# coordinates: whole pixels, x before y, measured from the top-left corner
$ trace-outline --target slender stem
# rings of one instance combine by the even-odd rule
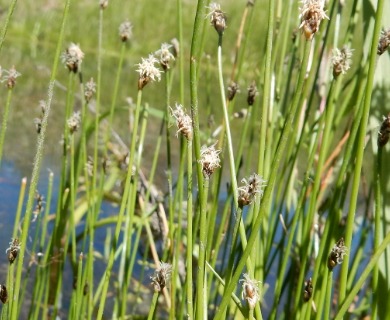
[[[191,46],[190,69],[190,85],[191,105],[191,109],[192,121],[194,132],[194,143],[195,157],[197,169],[197,177],[199,192],[202,196],[203,180],[202,167],[198,160],[200,160],[200,136],[199,125],[198,102],[197,70],[198,63],[199,59],[198,53],[200,49],[201,43],[201,38],[202,27],[204,22],[205,8],[206,0],[198,0],[197,9],[195,18],[194,27]]]
[[[15,218],[14,227],[13,231],[12,236],[14,239],[17,237],[18,229],[20,223],[20,219],[22,211],[26,188],[27,182],[27,178],[23,178],[21,182],[21,185],[19,193],[18,204]]]
[[[223,110],[227,142],[227,146],[229,158],[230,171],[231,185],[233,195],[234,203],[234,207],[237,212],[238,204],[238,189],[237,185],[235,164],[234,157],[232,138],[230,127],[230,123],[229,118],[226,102],[225,92],[223,79],[222,64],[222,42],[223,36],[222,34],[219,35],[218,52],[218,71],[221,99],[223,106]],[[245,249],[247,242],[244,224],[240,216],[236,221],[235,230],[239,229],[242,242],[243,249]],[[254,276],[253,271],[254,270],[251,261],[251,259],[247,259],[246,264],[247,264],[249,273],[252,278]],[[258,308],[256,313],[260,313]]]
[[[118,245],[119,237],[125,212],[129,198],[131,182],[131,179],[133,168],[137,138],[138,127],[140,114],[142,95],[142,90],[138,90],[136,110],[135,113],[134,126],[133,128],[129,159],[128,169],[125,183],[125,187],[116,225],[112,248],[111,247],[109,258],[106,269],[104,275],[104,280],[102,290],[102,295],[100,298],[100,302],[97,317],[98,320],[102,319],[104,310],[107,293],[111,275],[111,271],[114,263],[115,253]]]
[[[219,37],[218,52],[218,74],[219,86],[221,97],[221,101],[223,106],[223,110],[225,125],[226,134],[228,151],[229,157],[230,171],[230,175],[233,195],[235,207],[236,209],[238,206],[238,195],[236,175],[235,168],[234,154],[233,149],[232,138],[230,128],[230,124],[226,102],[225,91],[223,79],[222,64],[222,33]]]
[[[34,163],[31,181],[26,208],[26,215],[25,215],[22,229],[21,244],[21,248],[19,253],[19,257],[16,274],[14,294],[10,320],[16,320],[18,316],[19,300],[19,294],[22,272],[28,233],[31,219],[33,205],[41,167],[41,163],[43,155],[43,151],[45,143],[46,133],[53,95],[55,81],[64,35],[70,4],[70,0],[66,0],[64,7],[64,10],[60,32],[58,38],[56,53],[54,57],[53,67],[48,88],[48,94],[45,112],[42,121],[41,131],[37,140],[37,146]]]
[[[5,138],[5,134],[6,134],[8,120],[10,108],[11,101],[13,89],[9,87],[7,97],[3,118],[1,129],[0,138],[0,168],[2,163],[3,150]]]
[[[274,297],[274,302],[270,319],[275,319],[277,315],[279,300],[277,297],[280,297],[282,289],[283,283],[283,278],[289,261],[291,256],[291,250],[299,219],[301,217],[305,202],[306,196],[307,188],[309,184],[309,177],[305,177],[303,183],[297,205],[295,209],[295,213],[292,221],[288,230],[289,233],[287,243],[284,247],[284,253],[281,255],[283,256],[278,273],[279,277],[277,277],[275,286]],[[315,156],[316,151],[316,147],[319,138],[319,134],[317,134],[312,148],[309,154],[309,159],[307,164],[307,168],[311,168],[313,164]],[[321,122],[318,127],[322,127]],[[321,119],[324,119],[324,115]]]
[[[253,247],[254,243],[257,238],[257,234],[260,229],[262,220],[271,198],[276,180],[276,176],[279,169],[282,154],[287,144],[288,137],[293,126],[296,113],[300,96],[304,83],[309,54],[311,46],[311,41],[306,41],[305,50],[299,75],[297,87],[291,107],[286,119],[285,124],[272,164],[267,186],[264,193],[262,206],[260,207],[260,211],[253,226],[251,236],[249,237],[247,245],[238,264],[231,281],[226,288],[221,302],[215,318],[216,320],[224,317],[225,310],[229,301],[231,293],[233,292],[238,281],[241,273],[250,254]]]
[[[155,291],[153,296],[147,320],[152,320],[154,318],[154,314],[156,309],[158,299],[160,292],[156,291]]]
[[[82,272],[83,266],[83,256],[82,252],[79,256],[78,264],[77,269],[77,280],[76,278],[77,284],[75,294],[72,295],[76,297],[75,298],[74,309],[73,308],[74,313],[73,314],[75,318],[75,319],[82,318],[81,313],[80,315],[83,292]]]
[[[178,212],[177,225],[177,231],[175,232],[174,255],[172,275],[173,282],[174,284],[178,283],[177,281],[179,273],[179,263],[181,252],[179,244],[182,240],[183,218],[182,212],[183,206],[183,184],[185,168],[186,152],[186,144],[181,136],[180,143],[180,162],[179,166],[178,179],[176,187],[176,191],[174,199],[174,212]],[[176,301],[177,290],[180,292],[180,286],[173,285],[171,288],[171,306],[179,305]],[[177,318],[177,312],[176,308],[170,308],[170,318],[173,320]],[[184,297],[184,293],[180,295]]]
[[[9,23],[13,13],[16,6],[17,0],[13,0],[10,5],[9,7],[7,16],[5,20],[4,26],[0,35],[0,53],[5,39]]]
[[[317,209],[318,194],[322,179],[323,167],[327,154],[331,132],[333,128],[333,121],[336,107],[334,99],[337,97],[341,82],[341,79],[335,80],[331,82],[331,86],[329,90],[329,96],[325,112],[325,117],[321,118],[320,124],[322,124],[324,119],[325,119],[324,131],[322,137],[321,144],[321,148],[319,148],[319,156],[315,172],[316,172],[312,188],[308,212],[306,218],[304,219],[303,232],[303,242],[301,254],[302,264],[298,279],[298,290],[300,290],[302,286],[305,273],[306,262],[310,256],[309,251],[310,245],[312,242],[312,237],[311,232],[313,220]],[[299,302],[299,297],[295,297],[295,306],[297,306]],[[308,312],[310,312],[312,308],[307,308]]]
[[[193,281],[192,277],[193,273],[192,268],[193,241],[192,218],[193,220],[193,210],[192,179],[192,154],[193,150],[192,145],[192,140],[188,140],[187,143],[187,252],[186,256],[187,272],[186,278],[187,284],[187,316],[189,320],[193,319],[194,314],[193,309]]]
[[[271,85],[271,78],[272,56],[273,41],[274,19],[275,1],[271,0],[269,2],[268,15],[267,13],[268,21],[267,41],[266,46],[265,64],[264,81],[264,89],[262,105],[261,127],[260,128],[259,142],[258,165],[257,172],[261,175],[266,179],[265,170],[264,166],[265,156],[266,151],[271,149],[265,147],[266,139],[268,116],[268,112],[270,107]]]
[[[335,186],[335,193],[330,208],[337,208],[339,203],[343,205],[344,201],[342,194],[343,194],[343,190],[348,190],[348,185],[345,184],[347,169],[351,162],[350,160],[352,156],[352,151],[355,145],[355,141],[357,134],[363,110],[360,104],[353,117],[355,120],[353,123],[345,150],[342,163]],[[323,241],[321,241],[318,255],[312,277],[313,283],[313,289],[316,293],[316,288],[317,279],[321,274],[320,270],[322,265],[326,264],[328,252],[326,251],[327,247],[330,251],[330,245],[333,238],[334,231],[333,231],[335,223],[340,219],[338,212],[335,210],[330,212],[330,217],[327,221],[323,234]],[[363,95],[364,93],[365,81],[368,69],[366,66],[362,71],[358,80],[359,86],[358,93],[356,101],[362,101]]]
[[[378,150],[376,162],[375,175],[375,205],[374,228],[374,235],[373,248],[375,252],[379,245],[380,238],[381,234],[381,216],[383,215],[382,208],[382,194],[381,185],[382,151],[382,147],[378,146]],[[376,319],[378,310],[377,308],[378,304],[379,296],[378,288],[379,268],[378,264],[376,264],[373,270],[372,281],[373,298],[372,309],[372,313],[373,319]]]
[[[72,253],[71,251],[72,257],[72,263],[75,264],[77,263],[76,258],[76,233],[75,216],[74,214],[76,206],[76,195],[75,174],[75,147],[74,138],[75,140],[74,134],[71,134],[70,141],[70,181],[71,179],[70,186],[70,200],[71,204],[70,211],[70,217],[69,221],[70,221],[69,227],[72,246],[71,245]]]
[[[177,0],[177,21],[178,25],[179,43],[180,48],[178,57],[179,63],[180,85],[180,102],[184,104],[184,87],[185,83],[184,74],[184,63],[183,42],[183,19],[182,4],[182,0]]]
[[[360,126],[356,158],[354,170],[354,175],[351,194],[349,212],[348,210],[345,239],[345,246],[351,248],[353,228],[354,227],[355,215],[359,190],[361,171],[365,146],[365,141],[367,125],[371,103],[372,90],[377,56],[377,43],[381,29],[384,0],[378,0],[377,9],[375,19],[375,23],[371,46],[369,62],[369,69],[363,107],[363,114]],[[349,264],[349,257],[347,254],[342,265],[340,282],[339,305],[344,304],[344,300],[346,293],[346,288]]]
[[[204,179],[203,194],[201,198],[203,202],[201,206],[202,209],[200,213],[200,224],[199,247],[199,255],[198,268],[197,287],[196,310],[196,319],[207,319],[207,315],[204,308],[208,306],[204,305],[205,295],[207,298],[207,286],[205,274],[206,261],[207,233],[207,209],[206,211],[208,194],[209,182],[209,176],[205,174]]]
[[[105,154],[106,156],[107,150],[107,143],[110,137],[111,129],[113,122],[114,115],[117,102],[118,93],[120,84],[121,74],[123,67],[123,63],[126,50],[126,42],[123,41],[121,45],[121,50],[116,75],[114,88],[111,105],[110,109],[108,126],[106,131],[105,138],[105,144],[104,148]]]
[[[166,172],[168,183],[168,199],[169,221],[169,239],[166,239],[169,241],[171,248],[167,244],[166,249],[173,252],[174,238],[174,206],[172,184],[172,172],[171,149],[170,124],[170,119],[169,115],[170,113],[169,109],[170,99],[170,91],[169,84],[170,74],[168,70],[164,73],[165,77],[165,87],[166,95],[165,110],[164,119],[165,123],[166,143],[166,147],[167,167]],[[174,296],[172,296],[173,300],[174,303]]]
[[[329,314],[330,316],[332,298],[333,278],[333,273],[331,270],[330,272],[328,268],[325,268],[326,271],[324,272],[323,277],[323,282],[324,282],[321,289],[319,303],[317,306],[317,318],[315,319],[322,319],[322,315],[324,315],[323,319],[330,319]],[[306,319],[310,319],[310,312],[306,312]],[[312,300],[308,301],[311,302]]]
[[[380,245],[370,259],[368,264],[360,275],[357,281],[346,296],[337,313],[334,320],[341,320],[345,315],[345,314],[361,288],[362,288],[363,284],[368,278],[374,266],[378,263],[379,259],[390,243],[390,233],[388,233]],[[345,257],[343,263],[345,263]]]

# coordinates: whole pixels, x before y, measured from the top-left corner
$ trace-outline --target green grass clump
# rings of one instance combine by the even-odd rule
[[[25,159],[20,169],[31,178],[22,180],[10,241],[3,258],[4,272],[0,274],[1,319],[65,318],[70,319],[162,319],[321,319],[369,316],[374,319],[385,319],[390,310],[383,297],[390,294],[388,206],[390,188],[387,177],[389,158],[390,115],[387,104],[390,81],[381,75],[389,60],[390,31],[382,20],[385,2],[339,1],[287,1],[210,2],[160,1],[70,1],[61,2],[27,1],[22,5],[13,0],[1,10],[0,69],[1,92],[0,171],[9,163]]]

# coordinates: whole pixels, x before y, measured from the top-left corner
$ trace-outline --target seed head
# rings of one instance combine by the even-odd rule
[[[165,288],[169,281],[171,276],[172,270],[172,265],[168,263],[165,263],[161,261],[160,264],[160,268],[156,269],[154,275],[150,278],[152,281],[152,285],[154,286],[154,290],[160,292]]]
[[[176,59],[179,55],[180,49],[180,45],[179,41],[175,38],[172,38],[170,42],[172,46],[173,55]]]
[[[7,87],[10,89],[12,89],[16,84],[16,78],[22,75],[20,73],[16,71],[15,67],[14,66],[9,69],[10,70],[3,69],[2,70],[0,66],[0,81],[1,83],[6,82]]]
[[[42,126],[42,122],[47,109],[46,102],[44,100],[40,100],[39,103],[41,111],[41,114],[39,118],[35,118],[34,121],[34,122],[36,126],[36,130],[38,134],[40,134]]]
[[[238,111],[233,113],[233,117],[238,119],[242,119],[247,117],[248,113],[248,109],[246,108],[244,108]]]
[[[228,87],[228,92],[227,97],[229,101],[232,101],[234,98],[236,94],[240,92],[238,84],[236,82],[232,82]]]
[[[18,238],[16,238],[9,242],[9,248],[6,249],[7,258],[8,258],[10,264],[12,264],[15,260],[17,257],[18,253],[20,250],[20,242]]]
[[[352,50],[345,46],[341,49],[337,48],[333,50],[332,65],[333,63],[333,75],[336,79],[340,74],[345,74],[350,67],[351,64]]]
[[[89,157],[88,160],[85,165],[85,170],[89,177],[92,177],[93,176],[94,166],[93,158]]]
[[[328,267],[331,272],[337,264],[342,264],[344,256],[347,254],[348,249],[344,244],[344,239],[340,237],[340,240],[334,245],[328,258]]]
[[[83,295],[86,296],[88,294],[89,290],[89,284],[87,283],[85,283],[83,289]]]
[[[252,106],[254,104],[255,98],[258,94],[258,93],[255,81],[253,81],[251,85],[248,87],[248,91],[247,102],[249,106]]]
[[[257,195],[260,195],[260,198],[263,194],[263,188],[265,185],[265,181],[262,177],[255,173],[251,174],[248,179],[244,178],[241,181],[244,185],[238,188],[238,204],[240,208],[242,208],[247,205],[251,204],[256,198]]]
[[[383,117],[383,121],[381,125],[380,129],[378,133],[378,139],[377,141],[378,147],[384,147],[387,143],[389,141],[390,135],[390,114],[389,114],[385,117]]]
[[[73,114],[67,121],[68,126],[71,134],[72,134],[79,129],[81,121],[81,116],[79,111],[75,112]]]
[[[377,54],[380,55],[381,55],[389,48],[390,44],[390,28],[386,30],[382,30],[378,45],[377,50]]]
[[[224,12],[220,10],[220,5],[214,2],[212,2],[207,8],[209,9],[209,13],[207,14],[206,18],[210,18],[210,22],[221,37],[223,33],[227,26],[226,24],[227,22],[227,18]]]
[[[173,54],[172,54],[170,50],[173,46],[172,45],[167,43],[163,43],[161,46],[161,48],[155,52],[155,55],[159,61],[161,66],[163,69],[165,71],[169,69],[169,62],[175,60],[175,58]]]
[[[179,133],[183,134],[183,136],[185,136],[187,140],[192,140],[192,131],[193,133],[192,126],[192,121],[191,117],[187,114],[185,112],[181,104],[176,104],[176,108],[175,110],[171,109],[172,116],[176,119],[176,124],[178,128],[178,130],[176,134],[178,136]]]
[[[208,147],[206,146],[205,145],[201,147],[200,153],[200,157],[199,164],[200,162],[203,168],[203,172],[204,176],[210,177],[213,172],[219,167],[220,167],[220,160],[219,155],[221,151],[220,150],[216,150],[215,147],[216,143]]]
[[[139,73],[138,88],[140,90],[142,90],[150,81],[154,81],[157,79],[159,82],[161,79],[161,70],[154,66],[155,63],[160,62],[154,57],[153,53],[152,55],[151,53],[147,59],[142,58],[142,62],[136,65],[138,66],[137,72]]]
[[[0,284],[0,299],[4,305],[8,300],[8,295],[7,291],[6,286],[2,284],[1,286]]]
[[[42,115],[44,115],[46,112],[47,108],[46,101],[44,100],[40,100],[39,102],[39,106],[41,110]]]
[[[119,35],[122,41],[125,42],[131,38],[132,36],[132,30],[133,26],[132,25],[129,21],[124,21],[126,22],[121,23],[119,27]]]
[[[81,50],[79,46],[73,43],[71,43],[67,49],[62,53],[61,57],[63,62],[67,68],[71,71],[75,73],[77,73],[79,69],[81,66],[82,61],[84,57],[84,53]]]
[[[257,303],[259,302],[260,298],[259,292],[259,288],[258,286],[261,282],[254,279],[251,279],[247,273],[243,274],[244,279],[241,279],[240,282],[242,282],[242,299],[247,301],[248,304],[250,309],[254,309]]]
[[[105,9],[108,5],[108,0],[100,0],[100,3],[99,4],[101,9]]]
[[[89,103],[92,98],[96,92],[96,84],[93,79],[92,76],[91,78],[85,85],[84,96],[87,103]]]
[[[43,211],[45,202],[44,200],[44,196],[42,195],[37,191],[36,192],[35,198],[36,200],[36,205],[33,212],[33,217],[34,215],[32,222],[35,222],[41,212]]]
[[[41,133],[42,125],[42,119],[40,118],[35,118],[34,121],[36,127],[36,131],[38,135],[39,134]]]
[[[305,302],[309,301],[312,296],[313,288],[312,284],[312,280],[310,277],[309,280],[305,281],[305,285],[304,289],[303,298],[304,302]]]
[[[311,40],[315,34],[319,29],[320,24],[323,19],[330,19],[328,17],[323,9],[324,5],[324,0],[301,0],[302,6],[300,9],[300,14],[299,18],[301,19],[301,23],[299,28],[302,29],[305,36],[307,40]]]

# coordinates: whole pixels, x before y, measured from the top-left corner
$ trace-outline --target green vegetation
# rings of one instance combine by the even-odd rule
[[[0,273],[1,319],[42,319],[59,317],[69,319],[336,319],[367,316],[383,320],[390,311],[387,298],[390,294],[389,226],[390,186],[388,182],[390,122],[389,100],[390,82],[384,71],[389,62],[390,28],[382,20],[385,1],[327,1],[324,8],[321,1],[226,1],[222,4],[185,1],[24,1],[10,0],[0,8],[0,104],[1,112],[0,149],[0,171],[6,160],[17,162],[17,156],[25,159],[24,170],[30,177],[22,180],[9,247],[3,257],[6,272]],[[46,181],[46,190],[37,190]]]

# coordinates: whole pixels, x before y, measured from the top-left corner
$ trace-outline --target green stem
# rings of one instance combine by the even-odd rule
[[[156,309],[158,298],[160,293],[157,291],[155,291],[153,296],[147,320],[152,320],[154,318],[154,314]]]
[[[118,216],[112,247],[110,251],[109,259],[107,265],[104,275],[104,279],[98,312],[97,319],[102,319],[104,310],[105,303],[107,296],[108,288],[115,256],[115,253],[118,246],[119,237],[125,212],[127,207],[127,202],[129,201],[129,197],[131,185],[131,180],[132,172],[135,156],[135,152],[137,140],[137,136],[140,114],[142,95],[142,90],[138,90],[136,110],[135,113],[134,125],[132,135],[130,151],[128,168],[123,196]]]
[[[168,70],[164,73],[165,77],[165,87],[166,95],[164,120],[165,122],[166,144],[166,148],[167,166],[166,172],[168,183],[168,199],[169,221],[169,242],[171,247],[167,246],[166,245],[166,249],[173,252],[174,238],[174,206],[172,184],[172,172],[171,149],[170,124],[169,118],[170,110],[169,112],[170,94],[169,81],[170,77]],[[173,298],[174,303],[174,295]]]
[[[23,178],[21,182],[21,185],[19,193],[18,204],[15,218],[14,227],[13,231],[12,236],[14,239],[17,238],[19,223],[20,225],[20,219],[22,211],[26,188],[27,182],[27,178]]]
[[[71,134],[70,141],[70,181],[71,179],[70,186],[70,203],[71,201],[69,225],[71,241],[72,245],[71,246],[72,251],[71,254],[72,258],[72,262],[75,266],[77,262],[76,257],[76,230],[75,219],[74,214],[76,206],[76,190],[77,188],[75,184],[75,151],[74,134]]]
[[[133,265],[131,261],[130,255],[132,246],[132,242],[134,218],[135,214],[134,215],[139,175],[135,174],[133,186],[131,189],[131,196],[127,210],[128,214],[126,216],[126,228],[124,238],[124,249],[122,255],[123,259],[121,267],[123,264],[126,269],[124,273],[124,283],[122,283],[122,300],[120,316],[124,317],[126,312],[127,300],[126,298],[127,294],[127,289],[129,286],[129,282],[132,275],[133,269]],[[148,106],[146,105],[143,113],[142,114],[142,123],[140,133],[139,143],[136,162],[136,173],[138,173],[140,169],[146,130],[148,117]],[[145,199],[149,199],[149,192],[147,192]],[[133,248],[137,248],[138,244],[136,242]],[[134,254],[136,250],[133,250],[133,254]]]
[[[105,139],[104,152],[106,156],[107,154],[107,143],[111,135],[111,129],[113,121],[117,100],[120,83],[121,74],[123,67],[123,63],[126,50],[126,42],[122,42],[120,56],[117,70],[116,75],[114,88],[111,105],[110,109],[109,118],[108,124],[106,132]]]
[[[8,120],[10,108],[10,106],[13,90],[12,88],[9,88],[8,91],[6,103],[4,112],[1,130],[0,137],[0,168],[1,166],[3,153],[3,149],[7,127]]]
[[[45,112],[42,121],[41,132],[37,140],[37,146],[33,169],[31,181],[26,208],[26,212],[23,223],[21,241],[21,248],[19,253],[19,257],[16,274],[14,294],[10,320],[16,320],[18,316],[19,300],[19,294],[25,253],[27,241],[28,232],[30,224],[35,194],[37,188],[43,153],[45,143],[46,131],[48,123],[48,119],[50,112],[55,82],[60,55],[60,53],[63,41],[66,23],[70,5],[70,0],[65,2],[61,28],[58,38],[56,53],[54,57],[53,67],[50,79]]]
[[[13,0],[10,5],[9,7],[7,16],[5,20],[4,26],[1,33],[0,38],[0,53],[3,45],[3,44],[7,31],[9,23],[15,8],[17,1],[18,0]]]
[[[200,158],[200,134],[199,125],[198,102],[197,70],[197,67],[199,58],[198,53],[200,49],[201,43],[201,36],[202,28],[204,21],[206,0],[198,0],[197,9],[195,18],[194,27],[191,46],[190,69],[190,84],[191,106],[191,111],[193,128],[195,157],[197,169],[197,179],[198,183],[199,193],[201,196],[203,193],[203,180],[202,167],[199,162]]]
[[[291,257],[291,250],[296,233],[298,223],[301,216],[304,207],[306,196],[307,188],[309,184],[309,177],[305,175],[299,198],[295,209],[295,213],[292,221],[288,229],[289,234],[288,237],[287,244],[282,255],[283,257],[278,272],[278,276],[276,280],[274,297],[275,297],[270,318],[271,320],[276,318],[278,309],[279,299],[276,297],[280,297],[282,292],[283,280],[286,269]],[[316,152],[316,148],[320,134],[318,133],[316,136],[315,141],[311,150],[309,154],[309,159],[307,164],[307,168],[311,168],[313,164],[315,157]],[[321,121],[320,122],[319,127],[322,127]],[[322,116],[321,120],[324,119],[326,117]]]
[[[378,248],[380,239],[381,231],[381,216],[383,215],[382,208],[382,194],[381,185],[382,151],[382,147],[378,146],[378,150],[376,162],[375,175],[375,205],[374,228],[374,239],[373,248],[375,252]],[[379,294],[378,289],[379,267],[377,263],[373,269],[372,280],[373,301],[372,304],[372,318],[375,319],[377,318]]]
[[[82,272],[83,266],[83,255],[82,252],[79,256],[78,264],[77,269],[77,276],[76,280],[77,282],[76,289],[73,294],[74,299],[73,314],[75,319],[82,318],[82,316],[80,313],[81,309],[81,305],[83,298]]]
[[[181,292],[181,286],[175,284],[181,284],[180,279],[178,276],[180,255],[181,255],[180,244],[182,237],[182,229],[183,221],[182,217],[183,207],[183,184],[185,167],[186,153],[186,149],[183,137],[180,137],[180,162],[179,166],[178,179],[176,187],[176,191],[174,199],[174,205],[173,211],[178,213],[177,224],[177,231],[175,232],[174,255],[172,275],[171,298],[171,306],[179,305],[176,302],[176,293],[177,291]],[[170,308],[170,319],[175,320],[178,314],[176,308]],[[180,296],[184,296],[183,292]]]
[[[180,90],[180,102],[184,104],[184,83],[185,85],[184,78],[184,65],[183,40],[183,21],[182,4],[182,0],[177,0],[177,21],[178,25],[179,43],[180,48],[178,57],[179,63],[180,85],[179,84]]]
[[[235,165],[233,148],[232,137],[230,129],[230,124],[227,106],[226,103],[225,91],[224,87],[222,67],[222,42],[223,36],[221,33],[219,36],[218,51],[218,74],[221,98],[223,109],[227,142],[227,146],[229,158],[230,171],[231,185],[233,196],[234,203],[234,207],[237,212],[238,204],[238,189],[237,185]],[[235,230],[239,228],[242,244],[243,249],[245,249],[247,242],[244,224],[240,216],[236,221],[236,225],[234,228]],[[251,262],[251,259],[248,259],[245,261],[248,267],[248,271],[251,277],[255,277],[253,273],[254,269]],[[260,314],[259,309],[257,309],[258,316]]]
[[[375,252],[375,254],[370,258],[369,262],[366,267],[360,275],[358,280],[345,297],[334,319],[335,320],[341,320],[345,315],[345,314],[361,288],[363,287],[363,284],[371,274],[371,272],[375,265],[378,263],[379,259],[390,243],[390,233],[388,233],[380,245]],[[344,258],[343,265],[345,262],[345,256]]]
[[[301,290],[306,269],[306,263],[310,255],[309,251],[312,240],[311,232],[314,216],[317,210],[318,204],[318,195],[322,179],[323,171],[323,167],[327,154],[328,147],[330,143],[330,135],[333,128],[333,122],[335,110],[335,97],[338,97],[338,93],[342,79],[336,79],[331,82],[331,86],[329,90],[329,94],[328,103],[325,110],[325,119],[324,132],[322,137],[321,146],[319,150],[319,156],[317,166],[315,171],[316,173],[313,184],[311,194],[308,212],[303,225],[303,239],[301,255],[302,265],[299,275],[298,282],[298,293]],[[300,300],[298,296],[295,299],[295,306],[297,306]],[[307,312],[311,312],[311,308],[307,308]],[[320,124],[322,124],[324,118],[321,118]]]
[[[201,197],[202,200],[200,216],[200,224],[199,247],[199,252],[198,271],[197,284],[196,307],[196,319],[207,319],[207,312],[204,311],[207,310],[207,306],[204,303],[205,297],[207,297],[207,286],[205,274],[206,260],[207,234],[207,203],[209,183],[209,176],[205,174],[204,179],[203,194]]]
[[[229,157],[230,171],[230,175],[233,193],[234,203],[236,209],[238,206],[238,195],[236,175],[235,168],[234,154],[233,149],[232,138],[230,128],[230,124],[227,106],[226,103],[225,91],[223,79],[222,64],[222,35],[219,36],[218,53],[218,74],[219,86],[224,117],[226,134],[228,151]]]
[[[311,46],[311,41],[307,41],[305,47],[304,55],[302,61],[298,82],[292,105],[286,119],[284,128],[274,157],[268,182],[262,201],[262,205],[254,223],[251,234],[246,247],[238,264],[236,270],[233,275],[232,280],[228,285],[224,293],[223,297],[214,320],[221,320],[224,316],[225,310],[229,302],[231,293],[233,292],[238,281],[241,273],[250,254],[261,226],[262,220],[269,203],[270,203],[276,178],[283,152],[287,144],[289,134],[293,125],[297,109],[301,91],[304,83],[309,54]]]
[[[192,140],[188,140],[187,143],[187,206],[187,252],[186,256],[187,272],[186,278],[187,284],[187,316],[189,320],[193,319],[194,314],[193,309],[193,284],[192,273],[193,275],[192,266],[193,244],[193,232],[192,228],[193,210],[192,179],[192,154],[193,150],[192,145]]]
[[[349,129],[350,133],[348,141],[345,150],[342,163],[335,186],[334,194],[330,208],[336,208],[340,206],[344,203],[344,197],[342,196],[349,185],[344,182],[349,180],[346,177],[348,167],[351,163],[352,151],[354,147],[361,117],[362,117],[363,108],[359,105],[353,117],[355,121],[354,121],[351,129]],[[321,275],[320,271],[322,264],[326,264],[328,253],[326,249],[330,250],[331,242],[334,238],[335,234],[334,230],[334,226],[341,217],[337,210],[333,210],[329,212],[330,218],[327,219],[323,235],[323,241],[321,241],[318,255],[312,277],[313,281],[313,289],[316,293],[316,288],[317,278]],[[359,85],[357,98],[356,101],[362,101],[365,82],[368,68],[366,66],[360,73],[358,81]]]
[[[349,212],[348,210],[345,238],[345,246],[351,248],[353,230],[355,219],[355,215],[359,190],[361,172],[365,147],[365,139],[370,108],[374,77],[377,55],[377,43],[381,29],[384,0],[378,0],[377,9],[375,19],[375,23],[371,46],[369,62],[369,69],[363,107],[363,114],[360,126],[356,158],[354,170],[354,175],[351,194]],[[347,255],[344,260],[342,267],[340,281],[339,305],[344,304],[344,300],[346,293],[346,288],[349,264],[349,256]]]
[[[273,43],[274,17],[275,4],[274,0],[270,0],[269,5],[267,17],[268,17],[268,25],[267,38],[265,60],[264,84],[264,88],[262,106],[261,126],[260,128],[259,143],[258,164],[257,173],[261,175],[266,179],[265,170],[266,172],[264,165],[266,150],[270,150],[270,148],[266,148],[266,137],[268,117],[268,111],[270,107],[271,80],[272,82],[271,75],[272,59],[273,51],[272,53]]]

